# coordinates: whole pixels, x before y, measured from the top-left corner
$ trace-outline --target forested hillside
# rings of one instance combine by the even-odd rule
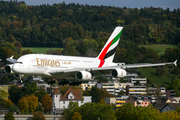
[[[116,26],[123,26],[124,28],[121,38],[121,40],[117,50],[117,54],[114,61],[130,63],[139,62],[155,62],[159,60],[159,56],[153,50],[149,50],[145,48],[139,48],[138,45],[151,44],[157,43],[172,44],[178,45],[180,37],[180,9],[170,11],[167,7],[166,11],[161,8],[144,8],[140,9],[134,8],[134,9],[123,7],[125,8],[121,8],[110,6],[94,6],[75,4],[73,3],[69,4],[61,3],[52,5],[28,6],[22,1],[21,2],[13,1],[0,1],[0,41],[1,45],[0,47],[5,46],[3,43],[7,42],[12,43],[18,40],[23,47],[56,47],[63,48],[63,54],[68,55],[96,56],[102,48],[110,35]],[[20,50],[18,55],[22,55]],[[0,50],[2,53],[5,48]],[[15,49],[14,52],[18,52]],[[7,57],[10,56],[6,54]],[[123,58],[120,56],[124,56]]]

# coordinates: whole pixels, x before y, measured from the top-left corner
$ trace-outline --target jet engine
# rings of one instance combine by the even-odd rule
[[[84,71],[80,71],[75,74],[75,78],[78,80],[87,80],[91,79],[92,76],[90,72]]]
[[[18,78],[21,76],[18,74],[14,74],[15,77]]]
[[[11,73],[12,74],[13,73],[12,68],[13,64],[10,64],[6,65],[4,69],[5,73],[10,74]]]
[[[114,69],[112,70],[111,71],[111,76],[114,77],[120,77],[121,78],[126,76],[127,74],[127,72],[125,70],[121,69]]]

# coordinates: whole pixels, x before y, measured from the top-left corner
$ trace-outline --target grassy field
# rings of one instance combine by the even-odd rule
[[[177,45],[165,44],[154,44],[152,45],[142,45],[138,47],[142,47],[151,48],[153,49],[159,54],[164,54],[164,53],[167,48],[177,48]]]
[[[159,77],[156,75],[156,71],[152,68],[150,67],[146,67],[148,68],[138,68],[138,69],[142,74],[143,76],[148,78],[152,79],[154,84],[159,86],[162,85],[168,86],[171,82],[171,79],[165,74],[163,74],[163,75]]]
[[[23,50],[25,50],[29,49],[30,50],[34,53],[41,53],[45,54],[47,50],[54,49],[52,50],[60,49],[64,49],[62,48],[55,48],[41,47],[23,47]]]

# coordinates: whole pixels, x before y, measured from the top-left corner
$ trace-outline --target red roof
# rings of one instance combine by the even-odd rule
[[[59,89],[57,88],[54,89],[54,94],[60,94]]]
[[[65,94],[60,97],[60,100],[81,100],[81,91],[79,90],[73,90],[70,86],[65,93]],[[68,99],[68,96],[71,92],[73,94],[75,98],[73,99]]]

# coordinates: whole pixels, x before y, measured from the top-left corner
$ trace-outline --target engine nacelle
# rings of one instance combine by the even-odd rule
[[[5,73],[9,74],[13,74],[12,68],[13,64],[10,64],[6,65],[4,69]]]
[[[121,78],[126,76],[127,74],[127,72],[125,70],[121,69],[113,69],[111,72],[111,76],[114,77],[120,77]]]
[[[84,71],[80,71],[75,74],[75,78],[78,80],[88,80],[92,78],[92,76],[90,72]]]
[[[15,77],[18,78],[21,76],[18,74],[14,74]]]

